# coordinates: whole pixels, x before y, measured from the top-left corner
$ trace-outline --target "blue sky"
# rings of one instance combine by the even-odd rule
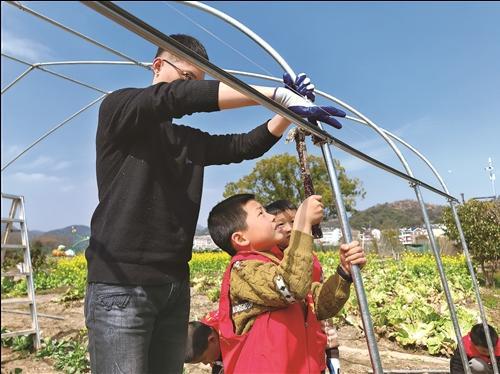
[[[423,3],[371,2],[356,3],[304,2],[210,2],[211,6],[226,12],[252,29],[274,47],[297,72],[306,72],[318,87],[355,107],[378,124],[408,141],[430,159],[446,181],[452,194],[458,197],[462,191],[466,198],[493,194],[485,167],[489,156],[500,166],[500,4],[492,2],[427,2]],[[70,122],[2,172],[2,191],[26,196],[28,225],[31,229],[48,230],[72,224],[88,224],[97,202],[95,171],[95,137],[98,105]],[[95,92],[36,70],[2,95],[2,166],[36,138],[100,95]],[[268,55],[241,33],[214,17],[176,3],[118,3],[164,33],[187,33],[199,38],[206,46],[212,62],[224,68],[281,76],[282,70]],[[120,60],[117,56],[91,45],[9,5],[2,3],[2,52],[30,62],[93,60]],[[151,61],[157,48],[77,2],[25,2],[27,6],[141,61]],[[350,176],[361,178],[367,195],[356,204],[359,210],[383,202],[416,197],[406,183],[334,148],[334,156],[340,159]],[[99,66],[55,66],[50,69],[109,91],[129,86],[141,87],[150,84],[151,73],[139,67]],[[273,115],[263,108],[247,108],[217,113],[191,115],[178,121],[213,133],[246,132]],[[249,173],[257,161],[247,161],[237,165],[209,167],[206,172],[202,206],[199,223],[205,227],[209,209],[221,199],[224,185]],[[400,169],[400,164],[392,152],[373,131],[353,122],[344,121],[343,130],[330,130],[333,135],[382,161]],[[2,57],[2,88],[25,70],[25,66]],[[416,177],[437,186],[436,180],[419,159],[404,151]],[[172,9],[178,9],[248,57],[248,61]],[[294,151],[294,146],[282,141],[265,156]],[[443,198],[424,191],[425,202],[444,204]],[[252,84],[268,84],[261,80],[243,79]],[[319,150],[309,146],[310,153],[320,154]]]

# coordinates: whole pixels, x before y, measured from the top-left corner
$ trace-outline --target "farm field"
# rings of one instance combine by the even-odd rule
[[[397,369],[448,368],[448,356],[454,347],[454,335],[433,258],[429,255],[406,254],[399,261],[371,256],[368,265],[363,271],[363,277],[384,368]],[[70,259],[60,259],[55,261],[50,271],[39,272],[36,277],[38,312],[45,315],[56,316],[63,319],[52,319],[41,316],[39,320],[44,340],[44,347],[36,354],[28,352],[29,340],[22,338],[2,343],[2,373],[26,373],[87,372],[86,335],[83,314],[83,301],[86,263],[82,255]],[[191,280],[192,288],[191,319],[199,319],[207,312],[217,307],[218,289],[223,271],[229,257],[221,252],[194,253],[191,263]],[[369,359],[358,313],[354,290],[342,313],[333,321],[337,324],[340,346],[341,367],[345,373],[366,373],[370,368]],[[478,314],[470,280],[462,256],[442,258],[459,317],[462,332],[466,332],[477,320]],[[498,311],[499,293],[494,289],[482,289],[483,296],[490,323],[499,327],[500,315]],[[29,316],[2,312],[2,329],[15,330],[29,325]],[[24,290],[23,282],[12,282],[2,279],[2,297],[19,297]],[[334,253],[318,253],[326,275],[330,274],[336,267],[338,256]],[[209,367],[201,365],[185,365],[185,373],[210,373]]]

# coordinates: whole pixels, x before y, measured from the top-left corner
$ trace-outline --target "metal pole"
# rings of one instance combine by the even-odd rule
[[[448,200],[455,222],[459,234],[462,247],[469,273],[471,277],[481,319],[487,342],[490,359],[492,363],[494,374],[499,374],[499,372],[493,344],[491,340],[485,312],[480,293],[479,287],[471,258],[458,214],[455,206],[456,202]],[[416,149],[408,143],[386,130],[383,130],[387,135],[393,138],[408,148],[427,164],[439,181],[446,193],[449,193],[448,189],[443,179],[428,159],[424,156]]]
[[[369,352],[372,368],[376,374],[383,374],[383,370],[370,314],[366,295],[360,270],[357,265],[351,265],[351,272],[359,306]],[[342,231],[346,243],[352,242],[352,235],[350,226],[342,196],[342,194],[338,180],[338,177],[330,147],[326,144],[322,144],[321,148],[327,168],[332,189],[334,193],[338,217],[340,218]]]
[[[469,272],[472,278],[474,290],[480,313],[480,315],[486,339],[490,358],[492,365],[494,374],[499,374],[498,366],[495,354],[493,342],[492,342],[488,325],[478,285],[473,266],[468,249],[467,243],[462,229],[460,220],[456,209],[455,202],[450,201],[449,203],[452,210],[452,212],[459,234],[462,246]]]
[[[497,194],[496,196],[495,181],[496,177],[494,171],[493,163],[491,157],[489,157],[488,160],[488,167],[485,168],[485,170],[489,172],[489,178],[491,182],[493,195],[493,199],[496,199]]]
[[[39,63],[36,65],[41,66],[45,66],[68,65],[116,65],[133,66],[137,66],[137,64],[132,62],[126,61],[116,61],[94,60],[96,61],[88,60],[82,60],[80,61],[59,61]],[[141,62],[142,65],[146,66],[150,66],[153,64],[150,62]]]
[[[41,19],[78,37],[83,39],[88,42],[104,49],[122,58],[132,62],[137,65],[149,70],[150,67],[144,65],[140,62],[126,55],[103,44],[66,26],[29,8],[22,4],[18,1],[6,1],[4,2]]]
[[[457,340],[457,344],[461,357],[462,364],[465,372],[469,374],[471,373],[468,363],[468,361],[463,342],[457,315],[451,294],[442,263],[438,247],[435,240],[424,203],[420,188],[416,185],[412,185],[415,191],[418,200],[420,204],[431,246],[438,269],[438,271],[445,295],[454,329]]]
[[[37,64],[31,64],[18,58],[8,55],[4,53],[1,53],[2,56],[17,62],[31,67],[42,71],[55,76],[69,81],[76,84],[93,90],[98,92],[107,94],[109,92],[100,89],[96,87],[77,80],[59,73],[54,72],[45,68],[41,67]]]
[[[32,329],[35,330],[34,343],[34,348],[37,350],[41,348],[40,331],[38,320],[36,301],[34,281],[34,274],[31,259],[31,254],[26,217],[24,196],[20,196],[20,214],[19,218],[22,220],[21,225],[21,239],[22,243],[25,247],[24,252],[24,264],[28,273],[26,280],[28,297],[31,301],[29,306],[32,319]]]
[[[104,98],[107,94],[101,96],[90,103],[78,111],[73,114],[69,117],[43,135],[22,151],[5,165],[1,170],[2,172],[13,163],[32,148],[44,139],[63,126],[68,122]]]
[[[1,312],[4,313],[9,313],[25,315],[32,315],[30,314],[32,313],[23,311],[8,309],[3,309],[2,307]],[[62,320],[66,320],[64,319],[66,318],[57,316],[40,313],[37,313],[37,316],[51,319]]]
[[[31,72],[34,68],[34,66],[30,66],[29,68],[20,75],[13,81],[4,88],[1,91],[1,95],[2,95],[9,89],[13,86],[24,77]]]

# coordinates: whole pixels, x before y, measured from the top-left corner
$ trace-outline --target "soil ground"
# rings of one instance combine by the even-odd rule
[[[76,336],[81,329],[85,328],[83,313],[83,300],[69,303],[61,303],[59,300],[64,290],[59,290],[59,292],[37,295],[38,314],[45,314],[65,318],[61,320],[39,316],[39,322],[42,332],[42,337],[50,337],[59,339]],[[394,369],[422,369],[443,370],[443,372],[449,368],[449,362],[446,358],[430,356],[421,350],[404,350],[395,343],[383,338],[378,341],[382,362],[385,370]],[[341,367],[342,372],[348,374],[356,374],[367,373],[371,371],[370,361],[365,340],[360,331],[351,326],[340,326],[338,330]],[[53,362],[48,358],[40,359],[31,354],[15,352],[8,348],[1,348],[1,373],[12,374],[16,368],[21,368],[23,374],[38,374],[59,373],[53,367]],[[216,304],[212,302],[204,295],[192,290],[191,311],[191,320],[201,318],[209,311],[215,308]],[[12,331],[26,328],[30,326],[30,316],[15,314],[3,310],[15,308],[5,306],[2,311],[2,327],[6,327]],[[210,367],[202,364],[185,366],[185,373],[193,374],[210,373]],[[500,319],[500,311],[494,311],[490,317],[493,324],[498,326]],[[494,292],[495,296],[498,300],[498,293]],[[15,310],[24,310],[19,308]]]

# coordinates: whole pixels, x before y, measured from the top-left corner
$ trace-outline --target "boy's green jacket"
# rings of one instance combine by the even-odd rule
[[[256,260],[239,261],[235,263],[231,272],[230,285],[230,293],[232,309],[232,316],[235,326],[235,334],[242,334],[249,331],[256,317],[260,314],[274,309],[285,308],[292,303],[298,302],[302,303],[308,292],[312,294],[314,302],[313,309],[318,320],[328,319],[336,315],[342,308],[349,297],[351,282],[341,277],[337,272],[322,283],[312,281],[313,255],[313,236],[299,231],[292,231],[289,247],[285,251],[281,262],[274,251],[259,252],[274,261],[272,262],[264,262]]]

